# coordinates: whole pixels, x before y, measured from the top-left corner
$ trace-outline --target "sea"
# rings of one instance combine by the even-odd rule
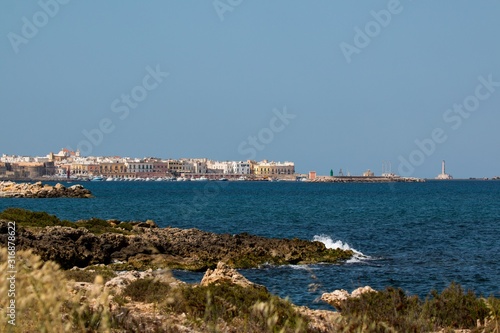
[[[264,265],[260,268],[239,270],[249,280],[267,287],[269,291],[296,304],[318,309],[332,309],[319,299],[322,293],[342,289],[350,291],[367,284],[378,291],[390,286],[404,289],[406,293],[424,298],[433,290],[441,291],[454,281],[479,295],[500,297],[500,181],[454,180],[450,181],[429,181],[421,183],[336,183],[270,182],[79,182],[95,194],[95,198],[89,199],[54,198],[50,199],[0,199],[0,210],[10,207],[19,207],[35,211],[43,211],[71,221],[93,217],[126,221],[144,221],[152,218],[160,227],[196,228],[210,232],[236,234],[245,232],[272,238],[297,238],[322,242],[328,247],[354,250],[353,259],[337,264],[294,265],[282,266]],[[174,270],[175,277],[190,283],[199,282],[204,274]],[[79,183],[62,183],[69,186]]]

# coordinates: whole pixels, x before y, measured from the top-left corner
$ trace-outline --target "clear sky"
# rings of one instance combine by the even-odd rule
[[[359,174],[369,168],[380,175],[383,161],[391,161],[393,172],[420,177],[434,177],[440,172],[441,160],[447,160],[447,171],[455,177],[488,177],[500,175],[500,1],[437,1],[395,0],[385,1],[227,0],[207,1],[167,0],[133,1],[123,0],[101,1],[52,0],[30,1],[5,0],[0,3],[0,154],[39,155],[69,147],[93,155],[176,158],[201,157],[222,160],[264,159],[296,162],[298,172],[316,171],[327,175],[331,169]]]

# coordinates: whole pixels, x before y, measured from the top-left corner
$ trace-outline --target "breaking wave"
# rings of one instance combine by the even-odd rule
[[[329,249],[336,249],[349,250],[353,251],[354,255],[352,258],[347,261],[347,263],[355,263],[360,262],[364,260],[368,260],[373,259],[369,256],[366,256],[361,252],[351,247],[350,245],[339,240],[334,241],[332,238],[326,235],[322,234],[323,235],[316,235],[313,237],[313,241],[318,241],[323,243]]]

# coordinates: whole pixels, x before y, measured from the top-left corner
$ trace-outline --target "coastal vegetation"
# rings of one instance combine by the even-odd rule
[[[406,294],[403,290],[394,288],[364,293],[360,297],[347,299],[341,305],[340,315],[332,317],[314,314],[316,310],[305,311],[285,300],[271,294],[264,287],[252,284],[243,286],[227,280],[206,284],[187,284],[175,281],[165,273],[161,276],[138,279],[118,288],[108,283],[110,276],[104,278],[98,273],[109,274],[103,266],[87,268],[97,275],[69,274],[52,261],[45,261],[28,251],[18,251],[16,265],[16,326],[3,322],[0,331],[9,332],[312,332],[453,332],[460,329],[469,332],[499,332],[500,316],[500,300],[494,297],[482,298],[454,283],[441,292],[431,291],[425,300]],[[7,269],[7,249],[1,248],[0,253],[1,278],[5,280]],[[6,313],[8,298],[2,297],[0,301],[1,312]],[[2,283],[0,289],[2,295],[7,293],[8,284]],[[95,278],[92,283],[87,282],[91,276]]]
[[[35,212],[19,208],[8,208],[1,212],[0,213],[0,218],[8,221],[12,221],[16,222],[17,227],[39,227],[41,228],[50,226],[78,227],[73,223],[66,220],[61,220],[57,217],[55,215],[51,215],[45,212]]]
[[[498,299],[493,297],[485,298],[477,297],[473,291],[465,291],[459,284],[453,283],[440,293],[433,289],[423,301],[417,296],[409,296],[402,289],[389,287],[382,291],[365,293],[355,298],[349,298],[341,303],[342,318],[338,324],[343,330],[369,332],[432,332],[444,329],[451,332],[460,329],[467,329],[473,332],[498,332],[500,304]]]
[[[17,208],[10,208],[0,213],[0,265],[2,282],[8,279],[9,264],[6,238],[8,221],[16,221],[15,292],[15,309],[16,327],[2,321],[0,331],[13,332],[309,332],[451,332],[458,331],[500,333],[500,300],[492,296],[485,298],[454,283],[440,292],[432,290],[425,299],[406,294],[403,289],[389,287],[378,292],[367,287],[365,292],[333,304],[338,311],[314,310],[296,306],[289,301],[271,294],[265,287],[253,284],[233,268],[258,267],[262,262],[278,264],[301,264],[319,262],[337,263],[352,256],[352,251],[326,249],[323,243],[294,239],[270,239],[247,234],[231,235],[219,235],[194,229],[158,228],[153,221],[139,222],[124,222],[94,218],[75,222],[67,221],[43,212],[33,212]],[[167,268],[171,267],[207,271],[200,284],[187,284],[174,279]],[[3,296],[0,301],[0,311],[7,313],[9,298]],[[1,283],[0,295],[8,295],[9,284]]]
[[[81,228],[85,228],[90,232],[95,234],[114,233],[129,234],[133,227],[133,225],[127,222],[124,222],[117,224],[113,222],[97,218],[92,218],[88,220],[82,220],[75,222],[59,219],[56,215],[51,215],[45,212],[35,212],[20,208],[8,208],[1,212],[0,213],[0,218],[9,221],[15,221],[18,227],[33,228],[40,228],[60,226],[62,227]]]

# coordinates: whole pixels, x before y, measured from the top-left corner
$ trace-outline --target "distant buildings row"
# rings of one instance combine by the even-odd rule
[[[44,157],[31,157],[3,155],[0,159],[0,178],[17,178],[68,177],[88,178],[98,176],[117,178],[156,178],[174,176],[192,176],[203,175],[208,176],[213,175],[238,176],[253,175],[264,178],[272,177],[291,176],[295,174],[295,166],[293,162],[270,162],[266,160],[260,162],[252,161],[215,161],[207,159],[171,159],[149,158],[139,159],[115,157],[83,157],[76,153],[63,148],[58,154],[51,153]]]

